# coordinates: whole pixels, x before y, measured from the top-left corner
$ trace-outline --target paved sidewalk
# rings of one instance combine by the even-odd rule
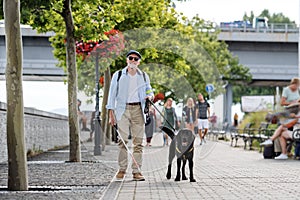
[[[194,169],[194,175],[197,182],[193,183],[186,181],[174,182],[176,167],[175,159],[173,162],[172,179],[166,180],[168,147],[161,147],[162,141],[160,141],[161,135],[154,136],[153,146],[145,149],[144,164],[142,170],[147,181],[141,182],[132,181],[132,177],[129,170],[127,177],[121,182],[116,182],[114,179],[102,198],[103,200],[112,199],[124,200],[133,199],[217,199],[300,199],[300,191],[298,185],[300,184],[299,171],[300,162],[296,160],[289,160],[283,161],[263,159],[262,155],[255,151],[242,150],[244,148],[235,148],[230,146],[228,142],[222,142],[208,141],[203,145],[199,146],[199,137],[195,142]],[[188,166],[186,166],[186,172],[188,172]]]
[[[300,182],[298,169],[299,170],[300,161],[294,160],[281,161],[275,160],[265,160],[259,152],[230,147],[230,142],[222,142],[208,141],[200,147],[198,137],[195,142],[194,175],[197,182],[193,183],[186,181],[174,182],[176,167],[174,158],[173,164],[172,177],[169,181],[165,177],[167,169],[168,146],[163,147],[162,137],[161,133],[155,133],[151,147],[145,147],[142,171],[147,181],[140,182],[132,181],[130,168],[124,181],[115,181],[114,176],[117,171],[117,158],[118,148],[116,144],[108,145],[102,156],[93,156],[94,143],[84,142],[82,146],[82,163],[68,163],[68,150],[51,151],[40,155],[28,162],[29,180],[29,185],[32,190],[24,192],[13,192],[5,190],[7,186],[7,163],[0,163],[0,199],[101,199],[105,200],[110,199],[124,200],[133,199],[137,200],[142,199],[260,199],[299,199],[300,193],[298,186]],[[186,165],[187,177],[189,171]],[[130,141],[129,147],[133,146]],[[39,187],[39,191],[34,189]]]
[[[93,156],[94,142],[84,142],[81,146],[82,163],[73,163],[67,162],[69,159],[69,152],[68,148],[55,151],[49,151],[29,159],[28,164],[28,171],[29,191],[23,191],[17,192],[11,191],[7,191],[7,163],[0,163],[0,199],[14,200],[15,199],[36,199],[41,200],[45,199],[62,200],[68,199],[73,200],[80,200],[85,199],[87,200],[100,199],[108,185],[109,185],[116,172],[117,166],[116,160],[118,149],[117,145],[113,144],[106,147],[101,156]],[[82,132],[82,138],[88,138],[89,134],[88,132]]]

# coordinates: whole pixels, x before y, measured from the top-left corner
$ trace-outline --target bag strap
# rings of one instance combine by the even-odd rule
[[[122,70],[119,70],[118,73],[117,84],[117,88],[116,97],[118,95],[119,85],[119,81],[122,74]]]
[[[119,69],[118,74],[117,82],[119,82],[120,78],[122,74],[122,70],[120,70]]]

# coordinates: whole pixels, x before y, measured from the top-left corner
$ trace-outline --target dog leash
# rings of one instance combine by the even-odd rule
[[[118,130],[117,124],[113,125],[114,128],[118,134],[119,139],[121,140],[125,147],[127,151],[131,155],[132,159],[136,166],[139,172],[141,172],[141,170],[131,151],[129,149],[127,145],[121,135]]]
[[[165,117],[161,112],[150,99],[147,98],[146,101],[146,105],[148,105],[148,103],[152,103],[150,104],[154,106],[154,107],[164,119],[172,129],[174,133],[176,130],[171,124]]]

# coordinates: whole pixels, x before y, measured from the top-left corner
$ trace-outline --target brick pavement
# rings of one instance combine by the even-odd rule
[[[168,147],[161,147],[162,142],[161,135],[155,135],[152,148],[145,148],[144,164],[142,168],[146,181],[142,182],[138,182],[132,181],[132,177],[129,170],[129,175],[125,178],[123,182],[117,182],[113,180],[101,199],[116,199],[120,200],[137,199],[299,199],[300,193],[298,186],[300,182],[298,173],[300,162],[296,160],[279,161],[277,160],[267,160],[263,159],[262,155],[255,151],[250,151],[239,148],[230,147],[229,142],[222,142],[207,141],[207,143],[201,146],[199,144],[199,138],[196,139],[195,144],[194,169],[194,175],[197,182],[193,183],[186,181],[174,182],[176,168],[176,164],[173,160],[172,180],[167,180],[165,176],[167,169],[167,159]],[[188,166],[186,166],[187,177],[188,175]]]
[[[45,153],[39,158],[37,157],[28,163],[29,173],[29,186],[32,188],[36,187],[55,188],[61,189],[58,191],[46,191],[10,192],[3,190],[7,183],[7,164],[0,162],[0,199],[101,199],[105,200],[110,199],[124,200],[133,199],[137,200],[142,199],[298,199],[300,194],[298,187],[300,181],[298,173],[300,162],[295,160],[280,161],[276,160],[266,160],[262,158],[262,155],[255,151],[251,151],[230,147],[229,142],[219,141],[220,142],[210,141],[200,147],[198,137],[195,142],[194,171],[194,175],[197,182],[193,183],[186,181],[174,182],[176,167],[174,161],[173,166],[171,181],[166,179],[168,147],[162,147],[162,137],[161,133],[156,133],[153,138],[152,147],[145,147],[144,156],[144,162],[142,170],[147,181],[139,182],[132,181],[132,177],[130,169],[124,181],[116,181],[113,177],[117,170],[117,162],[116,162],[118,147],[114,144],[106,146],[106,151],[100,156],[93,156],[93,143],[89,143],[85,142],[82,146],[82,157],[85,162],[79,163],[67,163],[63,161],[68,160],[68,152],[65,150]],[[188,177],[188,165],[186,171]]]

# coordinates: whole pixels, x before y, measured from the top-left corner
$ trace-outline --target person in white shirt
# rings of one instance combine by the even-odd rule
[[[133,180],[140,181],[146,180],[139,170],[142,165],[143,141],[143,137],[145,133],[145,123],[146,119],[144,113],[145,104],[147,98],[151,100],[154,96],[148,75],[140,70],[138,66],[142,57],[138,51],[130,50],[126,56],[127,66],[121,70],[113,74],[110,87],[108,101],[106,107],[109,111],[109,120],[111,125],[118,125],[118,131],[126,144],[128,142],[129,130],[131,131],[132,140],[134,145],[133,156],[135,162],[132,162],[132,168]],[[116,176],[117,179],[123,179],[127,169],[128,163],[128,159],[127,150],[125,145],[120,139],[119,144],[119,154],[118,158],[119,170]]]

